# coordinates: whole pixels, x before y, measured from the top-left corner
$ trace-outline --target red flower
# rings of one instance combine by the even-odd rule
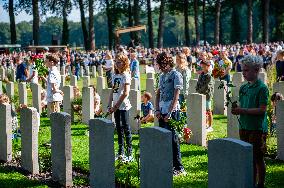
[[[184,134],[184,138],[187,139],[189,139],[191,134],[191,130],[190,129],[186,127],[186,128],[183,129]]]

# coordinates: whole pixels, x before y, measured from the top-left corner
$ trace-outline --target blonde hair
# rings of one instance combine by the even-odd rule
[[[258,56],[249,55],[245,56],[245,57],[241,59],[241,65],[243,66],[247,66],[253,68],[257,70],[261,70],[259,69],[262,68],[263,62],[263,60],[261,56]]]
[[[112,59],[112,56],[110,52],[108,51],[107,50],[105,58],[108,60],[108,59]]]
[[[178,55],[177,53],[176,60],[177,68],[179,68],[183,70],[188,66],[188,61],[187,63],[186,55],[183,53],[179,53]]]
[[[0,104],[8,103],[9,105],[10,101],[9,97],[5,94],[1,94],[0,97]]]
[[[127,72],[125,71],[129,72],[130,70],[130,62],[127,56],[128,55],[126,55],[123,53],[118,53],[115,58],[115,73],[118,74],[123,72]],[[118,70],[117,65],[116,65],[118,62],[123,64],[122,68],[120,69],[122,70]]]

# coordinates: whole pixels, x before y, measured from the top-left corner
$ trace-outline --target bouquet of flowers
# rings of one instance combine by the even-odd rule
[[[190,129],[186,127],[187,121],[187,120],[186,116],[182,113],[180,113],[180,118],[179,120],[175,120],[171,118],[168,123],[169,123],[170,126],[177,132],[178,136],[182,141],[183,138],[184,142],[188,143],[190,138],[190,136],[192,133]]]
[[[40,77],[42,76],[46,76],[48,74],[48,70],[44,63],[43,55],[41,54],[37,54],[39,55],[34,55],[32,56],[32,60],[35,61],[35,68],[38,72],[38,76]]]

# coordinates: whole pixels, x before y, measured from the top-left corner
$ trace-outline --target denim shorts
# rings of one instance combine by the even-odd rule
[[[207,112],[208,110],[212,110],[212,101],[210,100],[206,100],[206,108]]]

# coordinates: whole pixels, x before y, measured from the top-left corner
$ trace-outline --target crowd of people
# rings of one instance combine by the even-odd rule
[[[210,46],[166,48],[162,49],[130,48],[119,47],[115,50],[99,50],[91,52],[81,52],[64,49],[61,53],[49,53],[47,48],[40,54],[44,60],[45,64],[49,71],[46,77],[38,76],[37,70],[33,56],[38,55],[30,52],[24,52],[0,55],[1,66],[17,70],[16,81],[38,83],[40,79],[46,82],[46,99],[47,107],[50,112],[59,112],[62,99],[64,93],[59,89],[61,78],[57,67],[58,65],[67,72],[70,66],[73,74],[80,78],[80,70],[82,66],[85,71],[90,66],[97,66],[102,65],[107,78],[107,86],[112,89],[108,104],[108,113],[114,113],[115,123],[117,131],[119,148],[116,159],[128,161],[132,161],[132,137],[129,122],[129,110],[131,106],[129,98],[131,79],[140,79],[139,64],[146,64],[154,69],[159,78],[154,105],[150,102],[152,95],[146,91],[142,94],[141,114],[139,118],[140,123],[154,122],[154,117],[159,120],[159,126],[172,131],[173,163],[173,175],[185,175],[186,173],[182,164],[178,135],[176,131],[169,123],[170,119],[179,121],[181,107],[184,102],[189,90],[189,82],[192,73],[199,75],[196,88],[197,92],[206,96],[206,124],[207,132],[213,131],[213,123],[212,104],[214,89],[214,78],[219,78],[227,83],[231,82],[231,71],[242,72],[244,77],[247,82],[241,86],[239,96],[239,105],[232,108],[232,113],[240,116],[240,139],[253,144],[255,175],[255,182],[259,188],[264,187],[265,167],[264,160],[265,142],[268,129],[266,118],[266,112],[269,99],[269,92],[267,86],[257,77],[261,68],[266,69],[270,66],[275,66],[277,74],[275,80],[284,82],[284,42],[277,42],[265,44]],[[96,116],[100,116],[101,111],[100,104],[100,96],[95,92],[95,108]],[[275,101],[284,99],[280,93],[273,93],[271,100],[275,108]],[[75,95],[80,95],[79,88],[74,88]],[[274,115],[273,124],[274,128],[277,123]]]

